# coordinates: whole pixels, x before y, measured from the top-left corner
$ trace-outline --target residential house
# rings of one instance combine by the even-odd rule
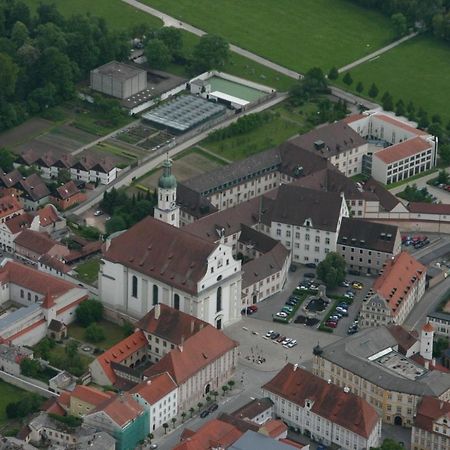
[[[98,159],[90,156],[84,156],[72,165],[70,169],[72,179],[99,184],[107,185],[117,178],[118,170],[111,158]]]
[[[100,405],[111,398],[116,397],[116,393],[109,391],[104,391],[91,387],[78,384],[72,392],[70,392],[67,412],[71,415],[78,417],[82,417],[96,409]]]
[[[15,252],[15,239],[23,230],[31,227],[34,220],[33,216],[27,213],[23,213],[8,219],[4,222],[0,223],[0,244],[2,249],[10,253]]]
[[[384,263],[377,278],[362,305],[360,313],[360,327],[369,327],[392,324],[401,325],[404,321],[413,307],[420,301],[425,291],[426,273],[426,268],[407,252],[403,251]]]
[[[411,437],[411,450],[446,450],[450,448],[450,402],[446,401],[442,401],[436,398],[426,396],[421,400],[413,423]]]
[[[18,215],[20,215],[24,212],[23,207],[20,202],[16,197],[10,196],[4,196],[0,198],[0,222],[2,224]]]
[[[441,312],[435,311],[437,312],[428,313],[427,318],[428,322],[433,325],[437,336],[450,338],[450,314],[446,312]]]
[[[57,188],[55,194],[49,200],[56,205],[60,210],[66,210],[72,207],[85,201],[87,197],[77,186],[73,180],[72,180]]]
[[[268,397],[263,398],[257,398],[252,400],[231,414],[234,417],[244,420],[248,420],[261,425],[272,419],[274,415],[274,402]]]
[[[42,179],[38,174],[35,173],[20,181],[20,187],[23,193],[22,197],[24,204],[25,209],[29,211],[36,211],[40,207],[49,202],[50,192],[47,186]]]
[[[344,257],[348,269],[369,274],[378,274],[382,268],[387,259],[391,259],[401,252],[401,236],[397,226],[383,224],[360,219],[347,218],[345,216],[342,221],[338,237],[336,251]]]
[[[295,365],[287,364],[274,378],[263,386],[263,391],[274,403],[275,414],[280,417],[287,424],[297,429],[302,433],[308,433],[314,441],[327,445],[338,445],[343,449],[352,450],[356,448],[369,450],[373,447],[377,447],[381,438],[381,419],[375,409],[365,400],[346,389],[342,389]]]
[[[123,393],[106,400],[97,406],[97,408],[85,415],[83,421],[86,425],[108,433],[116,440],[116,450],[130,450],[135,448],[140,441],[146,438],[149,432],[149,425],[148,412],[133,399],[131,395],[127,393]]]

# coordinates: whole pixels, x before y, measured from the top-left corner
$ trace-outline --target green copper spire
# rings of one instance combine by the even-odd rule
[[[172,164],[172,160],[171,160],[167,157],[165,161],[163,163],[163,173],[159,180],[158,187],[164,189],[172,189],[176,188],[177,184],[176,178],[175,177],[171,172]]]

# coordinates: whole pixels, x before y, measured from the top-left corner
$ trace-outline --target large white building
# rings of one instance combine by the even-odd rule
[[[106,306],[116,312],[139,318],[146,314],[153,306],[162,303],[195,316],[221,329],[225,325],[237,320],[240,316],[241,280],[241,262],[233,258],[232,249],[228,246],[220,243],[214,244],[151,217],[147,217],[131,228],[115,237],[111,237],[107,242],[99,276],[100,297]]]
[[[381,436],[381,419],[376,411],[367,401],[344,388],[343,389],[318,377],[296,365],[287,364],[273,379],[263,386],[263,393],[274,402],[274,412],[287,424],[303,433],[308,433],[314,441],[327,445],[336,445],[340,448],[347,450],[362,449],[368,450],[379,445]]]

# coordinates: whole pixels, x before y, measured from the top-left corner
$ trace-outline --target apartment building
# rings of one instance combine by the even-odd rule
[[[435,332],[438,336],[446,337],[450,337],[450,314],[445,312],[435,312],[427,314],[428,321],[434,326]]]
[[[273,401],[275,414],[281,418],[285,423],[303,433],[308,433],[314,441],[327,445],[335,445],[345,450],[364,449],[368,450],[379,445],[381,437],[381,419],[375,409],[365,400],[352,393],[346,388],[342,389],[295,365],[287,364],[273,379],[263,386],[263,392]]]
[[[399,254],[401,250],[401,236],[398,227],[365,220],[343,217],[337,241],[337,252],[343,256],[349,269],[363,273],[371,274],[375,274],[379,273],[385,262]]]
[[[379,275],[368,294],[361,307],[360,316],[360,323],[361,327],[369,327],[392,324],[401,325],[404,321],[416,303],[420,301],[425,291],[426,273],[426,268],[407,252],[403,251],[385,262],[382,267]]]
[[[421,342],[400,326],[381,327],[364,329],[358,333],[324,347],[317,346],[314,350],[313,365],[313,373],[318,376],[348,390],[364,399],[377,410],[385,423],[412,427],[420,400],[425,396],[431,396],[443,401],[450,401],[450,377],[430,360],[425,359],[429,356],[429,345],[421,346]],[[424,331],[420,339],[429,344],[429,338]]]

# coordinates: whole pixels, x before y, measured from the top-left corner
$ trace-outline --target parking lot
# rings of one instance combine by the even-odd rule
[[[309,269],[301,266],[294,272],[289,272],[286,284],[282,292],[276,294],[257,304],[258,308],[257,312],[252,314],[251,317],[257,319],[268,322],[279,327],[284,327],[288,326],[277,322],[273,322],[273,315],[280,311],[283,306],[292,292],[304,278],[304,273],[315,273],[315,269]],[[348,275],[348,282],[359,281],[364,285],[362,290],[351,289],[356,293],[352,304],[348,310],[349,316],[341,319],[338,324],[337,328],[332,333],[342,337],[347,335],[348,328],[352,324],[359,312],[363,299],[372,285],[375,279],[374,277]],[[308,329],[316,333],[319,323],[313,327],[309,327],[304,324],[292,322],[289,326],[303,329]],[[296,315],[305,315],[308,313],[303,308],[308,304],[310,297],[308,297],[300,307]],[[340,287],[331,292],[331,294],[338,295],[343,295],[350,288]],[[325,311],[316,314],[316,317],[321,320],[327,315],[333,304],[333,301]],[[328,334],[321,331],[320,334]]]

